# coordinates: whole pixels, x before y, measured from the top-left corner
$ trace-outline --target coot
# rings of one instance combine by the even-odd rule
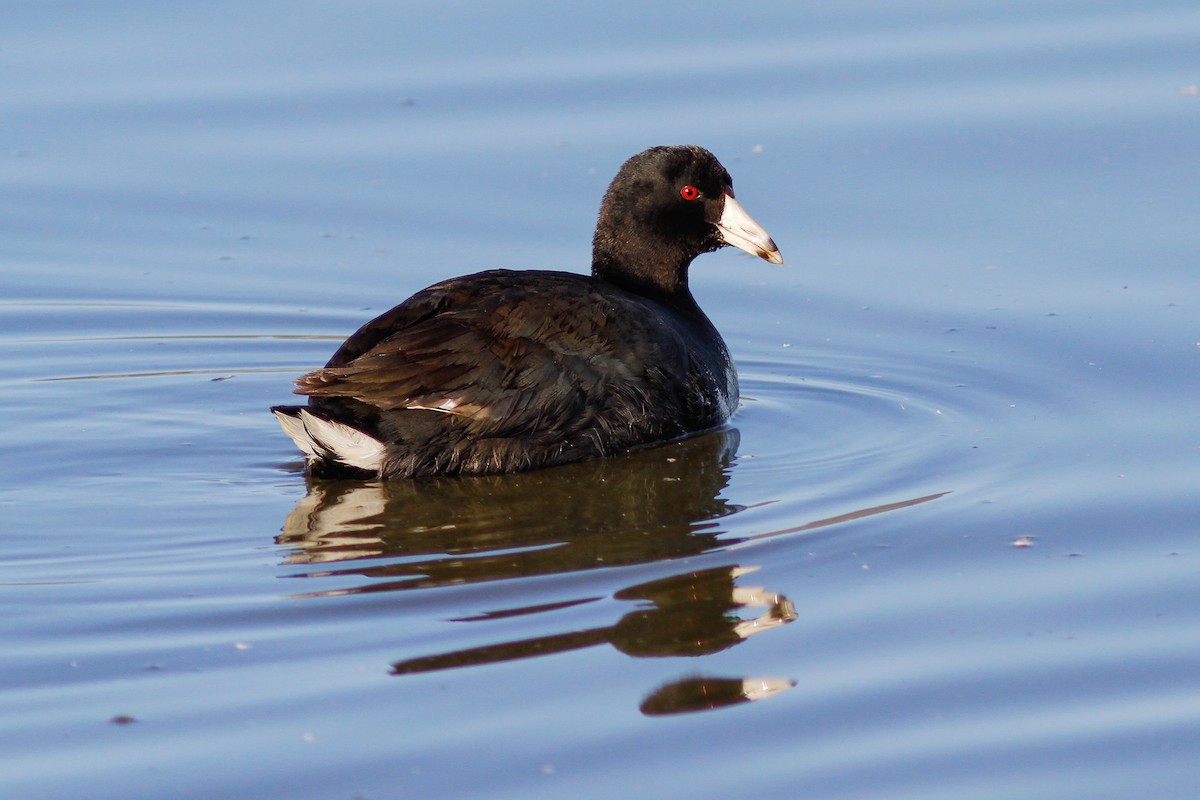
[[[394,477],[513,472],[606,456],[708,430],[723,424],[738,405],[738,378],[724,341],[690,294],[687,269],[697,255],[730,245],[777,264],[783,261],[771,237],[736,203],[729,174],[709,151],[696,146],[653,147],[629,159],[618,172],[603,199],[594,236],[591,276],[552,271],[492,270],[436,283],[363,326],[340,346],[326,366],[298,379],[296,393],[309,396],[308,405],[272,407],[284,430],[304,452],[313,474]]]

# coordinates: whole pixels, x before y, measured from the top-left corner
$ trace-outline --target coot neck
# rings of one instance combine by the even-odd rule
[[[692,257],[672,260],[658,253],[655,259],[642,259],[630,258],[628,254],[620,259],[596,247],[593,258],[592,276],[627,291],[657,302],[687,316],[704,318],[690,291],[688,283],[688,268]]]

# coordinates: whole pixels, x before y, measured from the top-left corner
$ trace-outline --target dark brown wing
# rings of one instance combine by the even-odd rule
[[[501,288],[508,281],[520,280],[522,272],[510,270],[492,270],[449,280],[428,287],[362,326],[343,343],[326,364],[326,368],[343,366],[367,352],[389,336],[435,316],[448,308],[460,308],[471,303],[477,296],[485,296]]]
[[[688,371],[688,355],[682,340],[639,300],[582,276],[542,272],[493,272],[452,280],[426,290],[363,327],[343,345],[327,367],[300,378],[298,393],[325,398],[351,398],[386,413],[409,409],[435,411],[451,415],[474,436],[512,436],[535,432],[566,437],[585,428],[630,443],[684,432],[660,429],[681,415],[661,406],[663,397],[684,399],[682,380]],[[649,408],[648,397],[660,398],[658,408]]]

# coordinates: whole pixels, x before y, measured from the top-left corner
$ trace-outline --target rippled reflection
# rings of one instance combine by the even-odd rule
[[[740,537],[729,536],[718,521],[742,508],[722,498],[738,443],[738,431],[730,429],[629,455],[523,474],[388,482],[310,481],[308,494],[287,518],[278,542],[291,548],[286,564],[309,566],[289,578],[319,578],[335,585],[297,595],[315,597],[443,587],[674,560],[754,540],[794,533],[885,512],[934,499],[937,494],[853,511],[790,528]],[[699,657],[717,653],[796,619],[796,609],[786,597],[760,586],[741,585],[741,580],[758,567],[735,564],[685,572],[619,589],[611,597],[633,605],[614,622],[395,661],[390,670],[399,675],[499,663],[606,645],[634,658]],[[794,686],[788,677],[687,675],[668,682],[648,694],[639,707],[650,716],[714,709],[771,696]],[[469,622],[549,612],[602,599],[579,596],[548,603],[499,609],[454,621]]]
[[[639,658],[704,656],[730,648],[751,636],[793,621],[797,614],[791,601],[762,587],[739,587],[735,582],[758,567],[727,566],[686,573],[630,587],[614,594],[617,599],[636,602],[638,607],[622,616],[614,625],[531,638],[400,661],[391,666],[396,675],[489,664],[546,655],[606,644],[630,656]],[[763,677],[725,678],[694,676],[673,681],[652,692],[639,707],[650,716],[714,709],[766,697],[792,687],[795,682],[784,678]],[[765,609],[755,616],[744,615],[747,609]]]
[[[312,595],[346,594],[432,587],[651,562],[697,554],[738,541],[722,536],[716,521],[740,509],[719,496],[728,483],[728,469],[739,440],[734,428],[629,455],[515,475],[382,482],[311,482],[309,492],[288,517],[278,542],[293,548],[288,564],[327,565],[348,561],[344,566],[296,573],[293,577],[364,576],[378,580],[308,593]]]
[[[648,696],[639,707],[646,716],[657,716],[710,710],[766,698],[796,686],[794,680],[775,678],[729,678],[691,677],[667,683]]]
[[[722,651],[754,635],[794,620],[797,614],[791,601],[762,587],[738,587],[735,580],[758,567],[727,566],[682,574],[634,586],[615,593],[616,599],[637,602],[639,607],[623,615],[614,625],[481,647],[393,663],[393,673],[400,674],[483,664],[566,651],[606,643],[633,657],[669,657],[706,655]],[[753,618],[743,618],[738,612],[748,608],[765,608],[764,612]]]
[[[437,587],[651,562],[694,555],[741,541],[722,536],[716,521],[740,509],[721,497],[738,443],[738,431],[729,429],[627,456],[515,475],[384,482],[310,482],[309,492],[288,517],[278,542],[293,548],[286,563],[322,566],[290,577],[355,578],[356,584],[302,594],[309,597]],[[737,585],[738,579],[758,568],[733,565],[687,572],[616,591],[614,598],[635,605],[612,625],[564,632],[398,661],[391,666],[395,675],[496,663],[608,644],[633,658],[701,656],[722,651],[752,636],[795,619],[792,602],[761,587]],[[786,678],[686,677],[655,690],[641,705],[647,715],[707,710],[768,696],[792,685]],[[499,611],[465,621],[551,611],[597,599],[578,599]]]

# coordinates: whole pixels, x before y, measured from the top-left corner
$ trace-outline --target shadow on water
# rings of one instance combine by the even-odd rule
[[[856,511],[795,528],[740,538],[728,535],[718,521],[743,508],[723,498],[739,439],[737,429],[728,429],[629,455],[522,474],[413,481],[310,481],[309,491],[287,518],[277,543],[293,549],[285,563],[312,567],[291,578],[345,579],[350,585],[301,593],[297,597],[321,597],[444,587],[667,561],[731,547],[745,541],[824,526],[933,499],[929,497]],[[697,657],[717,653],[797,618],[790,600],[763,587],[739,585],[739,580],[759,567],[734,564],[678,574],[620,589],[612,598],[637,604],[612,624],[406,659],[392,664],[392,674],[399,675],[505,662],[606,645],[634,658]],[[792,687],[792,680],[774,677],[692,676],[663,684],[642,701],[641,711],[649,716],[706,710],[762,698]],[[469,622],[548,612],[602,600],[592,596],[496,610],[454,621]]]

